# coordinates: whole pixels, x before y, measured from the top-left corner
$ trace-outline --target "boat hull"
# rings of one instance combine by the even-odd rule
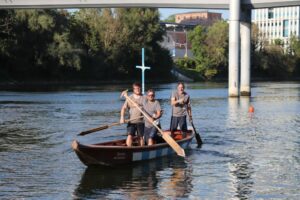
[[[72,144],[73,149],[81,161],[83,163],[88,166],[95,165],[113,166],[114,165],[128,164],[136,162],[148,160],[170,155],[176,153],[167,143],[163,143],[157,144],[150,146],[144,146],[142,147],[138,146],[134,146],[130,147],[118,145],[118,144],[122,144],[126,140],[122,140],[111,142],[108,146],[108,143],[97,144],[91,145],[84,145],[79,143],[78,141],[74,140]],[[175,141],[184,149],[188,148],[194,136],[194,132],[190,132],[186,138]]]

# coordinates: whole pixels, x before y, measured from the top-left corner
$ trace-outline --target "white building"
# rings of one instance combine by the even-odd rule
[[[260,39],[264,39],[270,43],[273,43],[277,39],[281,39],[284,43],[284,47],[288,47],[290,38],[293,35],[299,38],[300,26],[300,6],[296,6],[292,7],[269,8],[263,9],[254,9],[253,14],[252,22],[257,25],[260,32]]]

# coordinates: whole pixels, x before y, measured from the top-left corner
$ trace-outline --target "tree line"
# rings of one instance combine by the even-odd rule
[[[226,21],[219,21],[208,27],[198,26],[188,33],[188,38],[191,44],[194,58],[187,58],[177,59],[175,62],[180,69],[186,70],[187,73],[192,74],[198,74],[194,78],[199,80],[222,79],[226,79],[228,76],[228,49],[229,39],[228,30],[229,26]],[[294,36],[291,37],[287,48],[284,47],[284,43],[279,39],[274,40],[271,44],[267,39],[262,37],[263,35],[255,24],[252,25],[251,42],[251,71],[252,77],[257,78],[283,79],[288,80],[298,78],[300,77],[300,39]]]
[[[147,71],[147,77],[161,80],[170,78],[170,69],[172,66],[172,60],[168,50],[163,48],[158,44],[162,40],[165,33],[159,24],[159,13],[157,9],[143,8],[133,8],[129,9],[123,8],[110,9],[107,8],[103,9],[80,9],[74,12],[70,12],[62,9],[52,9],[0,10],[0,80],[8,81],[11,80],[37,81],[60,80],[85,80],[90,81],[113,80],[128,80],[135,76],[138,80],[142,72],[134,67],[141,64],[141,48],[145,48],[146,55],[145,60],[147,66],[151,66],[151,70]]]

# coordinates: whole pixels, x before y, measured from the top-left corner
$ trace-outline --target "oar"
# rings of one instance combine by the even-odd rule
[[[123,123],[117,122],[119,123],[114,123],[107,125],[101,126],[97,128],[92,129],[85,131],[82,132],[77,135],[79,136],[83,136],[88,134],[91,133],[103,130],[109,128],[113,126],[121,125]],[[125,120],[125,123],[127,123],[134,120],[142,118],[144,116],[141,116],[133,119]]]
[[[154,127],[160,132],[163,138],[172,148],[179,156],[185,157],[185,153],[184,149],[181,148],[176,142],[168,133],[164,133],[154,122],[152,122],[151,118],[132,100],[128,97],[127,92],[129,90],[126,90],[122,92],[121,97],[123,96],[139,110],[149,122],[151,122]]]
[[[196,147],[200,148],[201,147],[203,142],[202,141],[200,134],[198,133],[197,132],[192,120],[190,120],[190,122],[192,126],[195,133],[195,136],[198,146]]]

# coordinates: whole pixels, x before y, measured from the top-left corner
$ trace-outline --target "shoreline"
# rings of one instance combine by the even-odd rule
[[[108,81],[6,81],[0,82],[0,90],[14,90],[30,88],[31,89],[56,88],[62,87],[66,87],[89,86],[93,86],[108,85],[112,84],[125,85],[131,84],[135,81],[131,80],[112,80]],[[300,77],[287,80],[282,80],[274,78],[267,78],[258,77],[250,79],[252,83],[257,82],[295,82],[300,81]],[[228,78],[219,78],[217,79],[201,81],[196,81],[190,83],[224,83],[228,82]],[[179,81],[175,80],[159,80],[155,81],[151,80],[152,81],[147,81],[148,84],[160,84],[175,83]]]

